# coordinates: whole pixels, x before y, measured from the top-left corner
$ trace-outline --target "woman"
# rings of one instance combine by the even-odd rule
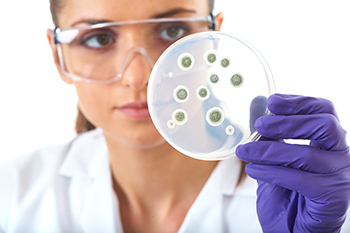
[[[248,144],[237,149],[237,156],[251,163],[247,169],[248,174],[259,181],[257,212],[256,207],[256,182],[246,176],[241,161],[236,157],[219,162],[195,160],[181,154],[166,143],[156,130],[149,116],[146,99],[148,79],[153,63],[167,46],[187,34],[220,28],[223,18],[222,13],[211,18],[212,2],[197,0],[157,0],[147,1],[103,0],[99,1],[87,0],[52,0],[51,5],[52,16],[57,29],[48,31],[47,35],[58,71],[64,82],[74,85],[78,94],[80,114],[77,123],[77,131],[82,134],[68,144],[42,149],[30,155],[7,163],[1,167],[0,185],[1,191],[0,231],[7,232],[242,232],[276,231],[308,231],[327,232],[339,230],[344,221],[350,195],[349,152],[343,131],[329,102],[325,100],[295,96],[275,95],[269,99],[268,104],[275,116],[262,118],[256,125],[258,130],[265,138],[260,142]],[[311,147],[289,146],[276,141],[287,137],[313,139]],[[328,185],[317,184],[319,188],[312,193],[309,186],[302,182],[303,178],[309,178],[316,181],[325,181]],[[299,184],[288,180],[293,173]],[[316,153],[322,154],[316,160],[312,160]],[[291,157],[287,152],[295,151],[296,155]],[[330,160],[331,155],[336,154],[336,161]],[[327,189],[330,183],[333,189]],[[317,129],[310,133],[310,128]],[[268,173],[269,168],[274,174]]]

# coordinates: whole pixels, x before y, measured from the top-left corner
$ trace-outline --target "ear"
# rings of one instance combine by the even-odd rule
[[[222,24],[224,17],[222,12],[219,13],[215,16],[216,28],[217,31],[220,31],[221,29]]]
[[[51,29],[47,29],[47,33],[46,34],[49,44],[51,48],[52,54],[56,67],[57,70],[60,76],[63,81],[69,84],[71,84],[73,83],[71,79],[67,77],[63,74],[58,55],[57,47],[55,43],[54,42],[53,34]]]

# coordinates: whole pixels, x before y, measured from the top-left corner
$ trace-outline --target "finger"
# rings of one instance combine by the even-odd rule
[[[315,115],[295,115],[287,116],[275,115],[265,116],[258,119],[255,124],[256,130],[262,135],[269,138],[278,139],[307,139],[316,140],[318,147],[327,150],[343,150],[347,148],[346,131],[341,126],[338,120],[332,114],[317,114]]]
[[[257,192],[258,197],[257,202],[257,211],[259,215],[259,219],[264,232],[276,232],[276,228],[280,232],[336,232],[335,229],[339,229],[345,220],[344,216],[347,210],[348,202],[342,197],[332,196],[331,202],[329,201],[321,195],[320,198],[311,201],[298,193],[298,192],[283,188],[283,187],[262,182],[258,182],[259,186]],[[307,213],[306,215],[301,214],[302,212]]]
[[[288,167],[316,173],[323,173],[323,174],[335,172],[344,168],[350,165],[349,151],[347,150],[334,152],[322,150],[310,146],[302,145],[294,145],[278,142],[268,141],[262,142],[258,141],[239,146],[236,150],[236,155],[242,160],[253,164],[266,165],[271,165]]]
[[[251,133],[255,132],[256,130],[254,125],[256,120],[260,117],[266,115],[267,111],[266,102],[267,102],[267,98],[264,96],[257,96],[252,100],[250,108],[250,129]]]
[[[290,190],[296,191],[304,196],[312,199],[319,198],[327,194],[338,192],[339,193],[350,193],[349,187],[350,169],[345,169],[340,172],[336,173],[326,174],[321,174],[308,172],[297,169],[286,167],[251,164],[246,165],[246,173],[251,177],[258,180],[263,181],[263,182],[280,186]]]
[[[267,102],[268,109],[273,113],[277,115],[305,115],[309,114],[328,113],[335,116],[338,120],[339,119],[335,110],[334,106],[332,102],[326,99],[321,98],[309,97],[294,95],[275,94],[270,96]]]
[[[292,232],[293,230],[295,216],[298,199],[296,196],[300,194],[284,188],[280,186],[270,184],[258,181],[259,185],[257,191],[257,204],[256,202],[257,211],[261,225],[265,232],[275,232],[277,228],[279,232]]]

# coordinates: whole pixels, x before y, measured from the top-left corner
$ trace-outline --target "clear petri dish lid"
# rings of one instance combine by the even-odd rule
[[[274,93],[274,83],[272,75],[267,63],[261,54],[253,47],[246,42],[233,36],[220,32],[211,31],[193,34],[183,38],[172,45],[160,56],[152,70],[148,86],[148,102],[151,118],[156,128],[169,144],[182,153],[193,158],[204,160],[220,160],[233,156],[238,145],[248,142],[258,140],[260,136],[256,131],[254,126],[255,120],[261,116],[270,114],[266,107],[266,101],[269,96]]]

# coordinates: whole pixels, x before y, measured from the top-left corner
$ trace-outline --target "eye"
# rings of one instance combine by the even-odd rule
[[[179,26],[170,26],[172,27],[168,27],[162,30],[160,34],[162,38],[162,39],[169,40],[175,40],[180,38],[184,36],[186,32],[186,31],[183,27]]]
[[[87,47],[96,48],[101,48],[109,45],[115,42],[114,41],[114,40],[110,35],[106,34],[97,34],[99,35],[94,35],[90,37],[83,41],[83,44],[89,46]]]

